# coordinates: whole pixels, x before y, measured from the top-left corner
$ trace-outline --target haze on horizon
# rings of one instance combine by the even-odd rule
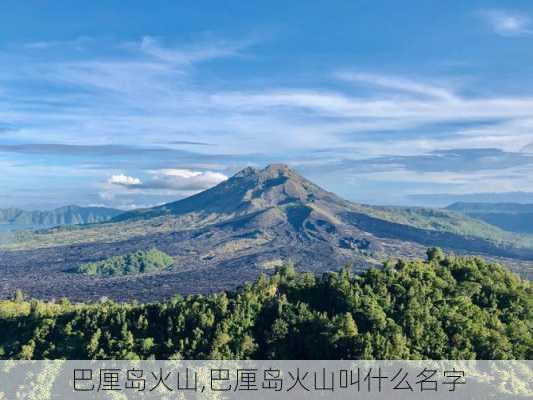
[[[282,162],[328,190],[350,200],[375,204],[446,204],[456,199],[533,202],[533,91],[532,45],[533,37],[533,4],[520,1],[416,2],[401,5],[382,1],[371,2],[336,1],[320,3],[276,1],[252,6],[233,0],[220,5],[201,1],[187,7],[164,1],[152,2],[149,10],[144,2],[94,4],[3,2],[0,7],[0,208],[14,206],[30,209],[45,209],[69,204],[100,205],[127,209],[169,202],[215,185],[247,165],[258,166]]]

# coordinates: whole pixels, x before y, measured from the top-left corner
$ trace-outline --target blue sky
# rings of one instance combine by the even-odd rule
[[[508,194],[533,191],[533,5],[530,1],[410,1],[330,1],[211,2],[150,1],[142,2],[2,1],[0,9],[0,207],[49,208],[71,203],[132,208],[174,200],[214,185],[247,165],[262,166],[272,162],[285,162],[319,184],[351,200],[382,204],[422,203],[435,195],[462,196],[474,193]]]

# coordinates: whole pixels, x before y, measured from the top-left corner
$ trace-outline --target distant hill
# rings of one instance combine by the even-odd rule
[[[319,273],[350,263],[360,270],[379,265],[389,257],[424,258],[427,247],[439,246],[460,254],[479,254],[502,260],[511,268],[527,276],[533,263],[533,236],[512,234],[485,222],[451,210],[409,207],[377,207],[349,202],[321,188],[284,165],[274,164],[263,169],[247,168],[214,187],[185,199],[152,208],[122,213],[104,223],[66,226],[27,234],[6,245],[0,245],[0,275],[3,279],[3,289],[0,296],[9,296],[17,287],[37,298],[69,297],[76,300],[97,299],[103,295],[119,300],[137,299],[147,301],[171,297],[176,293],[203,293],[227,289],[255,279],[261,271],[270,271],[290,259],[297,269]],[[69,272],[83,264],[93,263],[155,247],[173,258],[173,267],[156,273],[137,275],[134,279],[124,276],[94,278]]]
[[[406,196],[411,203],[423,206],[436,207],[446,207],[454,203],[505,203],[528,204],[533,203],[533,192],[529,191],[530,192],[514,192],[482,193],[452,194],[418,194]]]
[[[533,153],[533,143],[531,143],[527,145],[522,148],[521,151],[525,153]]]
[[[123,211],[111,208],[97,207],[82,207],[70,205],[52,210],[42,211],[28,211],[16,208],[0,209],[0,224],[10,225],[14,227],[35,228],[52,227],[57,226],[70,225],[89,224],[107,221],[123,212]]]
[[[533,204],[505,203],[475,203],[460,202],[450,205],[447,209],[461,213],[484,221],[507,231],[519,233],[533,234]]]

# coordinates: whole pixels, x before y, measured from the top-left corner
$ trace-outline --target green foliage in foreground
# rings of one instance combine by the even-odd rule
[[[173,258],[163,252],[156,249],[152,249],[145,251],[140,250],[123,256],[114,256],[98,262],[84,264],[75,269],[74,272],[92,276],[102,276],[106,277],[113,276],[133,275],[138,274],[158,271],[170,267],[173,263]]]
[[[319,278],[309,273],[296,273],[290,265],[283,266],[271,277],[261,276],[256,282],[236,291],[202,296],[177,297],[167,302],[152,304],[119,304],[107,301],[94,305],[72,305],[66,301],[52,303],[18,300],[0,302],[0,358],[147,359],[328,359],[531,359],[533,355],[533,299],[530,282],[523,280],[501,267],[476,258],[443,257],[439,251],[430,251],[428,261],[388,262],[382,270],[372,269],[354,277],[346,267],[337,273],[328,273]]]

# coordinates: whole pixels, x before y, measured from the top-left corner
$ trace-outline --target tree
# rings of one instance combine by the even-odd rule
[[[149,354],[154,347],[155,343],[154,338],[150,337],[142,339],[141,344],[141,348],[143,353],[145,354]]]
[[[24,300],[24,296],[23,292],[19,289],[18,288],[15,292],[14,297],[14,301],[17,303],[22,303]]]
[[[285,262],[278,270],[279,274],[283,280],[289,280],[293,279],[296,275],[295,269],[293,264],[290,262]]]
[[[344,337],[348,337],[349,338],[355,337],[358,333],[357,325],[356,324],[351,313],[344,313],[341,320],[341,330]]]
[[[99,327],[93,334],[90,339],[88,345],[87,343],[86,351],[89,358],[93,358],[97,353],[99,348],[99,342],[102,335],[102,332]]]
[[[438,247],[431,247],[433,248],[429,248],[426,252],[428,261],[432,262],[433,261],[439,262],[445,259],[445,255],[442,249]]]
[[[28,343],[22,346],[19,356],[20,359],[25,360],[31,360],[33,357],[35,349],[35,341],[31,339]]]

